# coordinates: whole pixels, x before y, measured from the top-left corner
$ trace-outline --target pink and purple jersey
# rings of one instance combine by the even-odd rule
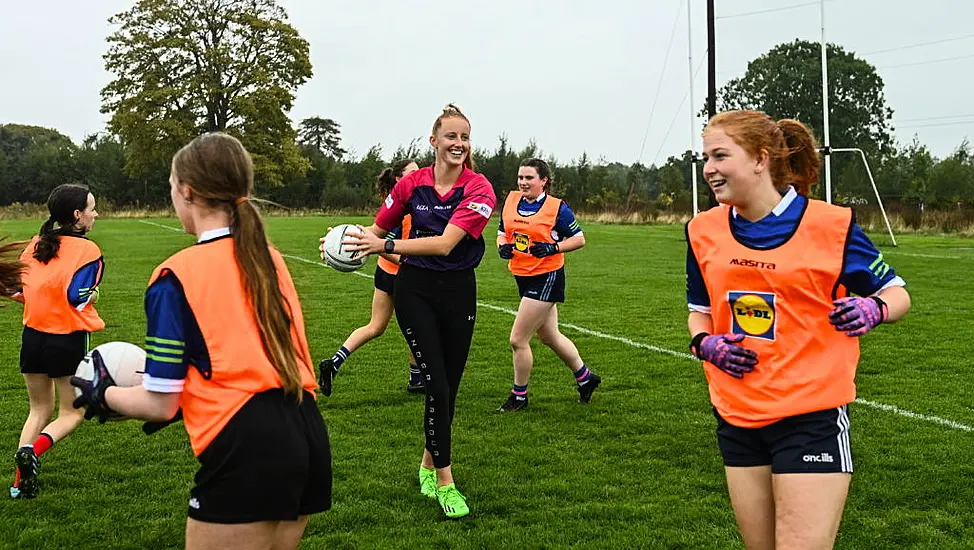
[[[456,271],[475,268],[481,262],[485,248],[482,232],[486,226],[496,204],[496,198],[492,185],[484,176],[465,168],[449,192],[442,197],[435,191],[433,170],[431,166],[411,173],[404,177],[395,185],[376,216],[375,225],[388,231],[400,225],[405,214],[412,215],[412,224],[409,235],[410,239],[442,235],[448,224],[452,224],[464,230],[467,234],[447,256],[404,256],[403,263],[437,271]]]

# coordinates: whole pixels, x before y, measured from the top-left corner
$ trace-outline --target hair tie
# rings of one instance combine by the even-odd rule
[[[236,205],[240,205],[249,200],[249,196],[241,196],[234,200],[234,204]]]

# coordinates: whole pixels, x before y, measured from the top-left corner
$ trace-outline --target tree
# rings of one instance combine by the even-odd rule
[[[0,179],[0,205],[16,202],[45,203],[51,190],[58,185],[77,181],[77,174],[75,162],[76,146],[68,137],[55,130],[41,127],[15,124],[0,125],[0,156],[3,160],[4,175]]]
[[[109,129],[126,143],[126,172],[137,177],[167,165],[173,152],[201,133],[222,130],[239,138],[253,155],[258,182],[279,186],[287,176],[302,174],[308,167],[295,142],[296,134],[287,115],[293,103],[295,90],[312,75],[308,44],[288,22],[286,12],[272,0],[138,0],[134,7],[109,19],[119,29],[108,38],[109,50],[104,56],[106,69],[115,77],[102,91],[102,112],[111,115]]]
[[[317,117],[310,117],[301,121],[297,134],[298,143],[319,153],[337,160],[341,159],[348,151],[340,147],[340,124],[332,119]]]
[[[793,118],[811,126],[821,141],[823,125],[821,73],[821,46],[817,43],[797,40],[790,43],[778,45],[750,63],[744,76],[730,81],[718,93],[719,110],[754,109],[765,112],[774,119]],[[893,112],[886,104],[883,81],[871,64],[834,44],[827,44],[828,61],[830,142],[839,147],[860,147],[869,155],[892,153],[893,141],[890,124]]]

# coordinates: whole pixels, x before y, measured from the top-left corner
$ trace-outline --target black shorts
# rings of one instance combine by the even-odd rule
[[[725,466],[734,467],[771,466],[774,474],[796,473],[853,473],[853,468],[849,432],[850,427],[848,404],[840,407],[793,416],[760,428],[741,428],[728,423],[714,410],[718,423],[717,430],[718,442]]]
[[[306,391],[301,406],[279,388],[255,395],[237,412],[223,429],[198,457],[201,466],[195,477],[196,486],[191,489],[188,514],[190,518],[208,523],[234,524],[264,521],[294,521],[300,516],[328,510],[331,506],[332,477],[330,444],[326,427],[312,395]]]
[[[90,332],[78,331],[67,334],[54,334],[42,332],[25,325],[22,335],[22,344],[20,358],[20,369],[23,374],[46,374],[52,378],[56,378],[74,375],[80,363],[87,353]]]
[[[377,265],[376,268],[374,278],[374,287],[379,290],[391,296],[394,296],[394,288],[396,276],[387,272]]]
[[[528,276],[515,276],[520,296],[546,302],[557,303],[563,303],[565,300],[565,289],[566,283],[564,267],[562,267],[557,270],[544,274]]]

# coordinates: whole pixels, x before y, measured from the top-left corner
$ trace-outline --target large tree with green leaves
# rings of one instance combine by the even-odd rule
[[[102,112],[110,114],[109,129],[121,137],[126,147],[126,171],[133,176],[145,175],[165,164],[179,147],[203,132],[224,131],[240,138],[253,156],[259,184],[277,186],[294,174],[303,174],[308,165],[295,143],[296,134],[287,115],[292,105],[296,88],[312,76],[308,44],[288,22],[286,12],[272,0],[138,0],[133,8],[112,17],[109,22],[119,27],[108,39],[109,49],[104,57],[107,69],[115,77],[102,91]]]
[[[775,47],[750,63],[744,76],[729,81],[718,94],[719,110],[742,109],[754,109],[764,111],[775,119],[795,118],[811,126],[821,141],[823,134],[821,47],[819,43],[798,40]],[[827,45],[830,108],[830,142],[835,147],[860,147],[869,154],[886,154],[892,151],[893,141],[890,124],[893,112],[886,104],[882,79],[871,64],[834,44]]]

